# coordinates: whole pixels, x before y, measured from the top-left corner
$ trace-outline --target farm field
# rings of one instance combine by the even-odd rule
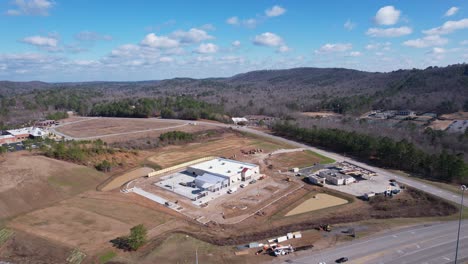
[[[68,122],[61,123],[63,124],[55,129],[57,131],[71,137],[81,139],[93,139],[102,138],[107,142],[126,141],[132,139],[154,136],[158,136],[162,133],[175,130],[187,132],[193,132],[202,131],[208,129],[208,126],[200,125],[190,125],[188,121],[171,121],[163,119],[149,118],[111,118],[101,117],[99,118],[91,118],[75,120],[73,119]]]
[[[348,203],[348,201],[344,199],[327,194],[326,194],[321,193],[316,195],[316,196],[305,201],[287,213],[285,216],[288,216],[300,214],[307,212],[310,212],[318,210],[325,208],[341,205]]]
[[[181,146],[170,146],[158,151],[158,154],[152,156],[147,159],[148,161],[159,165],[164,168],[207,156],[215,156],[230,157],[236,154],[241,159],[240,151],[245,150],[262,148],[266,151],[271,151],[283,148],[290,148],[288,145],[267,139],[263,140],[248,136],[244,136],[230,133],[223,136],[224,138],[214,139],[207,142],[197,143],[192,143]]]

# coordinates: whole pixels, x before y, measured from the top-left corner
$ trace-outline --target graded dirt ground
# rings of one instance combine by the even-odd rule
[[[348,203],[348,201],[344,199],[327,194],[325,194],[321,193],[316,195],[312,198],[310,198],[288,212],[285,216],[288,216],[295,215],[318,210],[326,208],[344,204]]]
[[[103,186],[101,189],[103,191],[109,191],[120,187],[127,182],[147,175],[149,173],[154,171],[154,169],[147,167],[140,167],[127,172],[119,176],[114,178]]]
[[[108,142],[126,141],[131,139],[151,137],[156,137],[165,132],[177,130],[187,132],[194,132],[206,130],[210,128],[209,126],[199,125],[190,125],[191,122],[187,121],[171,121],[162,119],[150,118],[109,118],[102,117],[98,118],[83,118],[76,120],[64,121],[56,130],[59,132],[72,137],[86,139],[94,139],[100,138]]]
[[[435,120],[427,127],[429,127],[435,130],[446,130],[453,121],[451,120]]]
[[[460,112],[462,111],[454,113],[449,114],[445,114],[440,117],[443,118],[451,120],[459,119],[464,120],[468,120],[468,112]]]
[[[254,137],[247,136],[243,136],[239,134],[227,133],[221,138],[211,140],[206,142],[196,143],[192,143],[181,146],[170,146],[158,151],[156,155],[149,157],[147,160],[159,165],[163,168],[169,167],[196,159],[208,156],[220,156],[229,158],[236,154],[238,158],[245,156],[239,152],[242,150],[246,150],[262,148],[265,151],[271,151],[283,148],[291,148],[287,145],[266,139],[261,140]]]
[[[62,161],[55,160],[23,151],[21,152],[8,153],[0,157],[0,166],[2,169],[0,176],[0,219],[9,217],[36,209],[70,197],[86,190],[95,188],[96,185],[108,177],[93,169],[78,165]]]
[[[301,112],[301,116],[302,115],[310,117],[329,117],[340,116],[342,115],[332,112]]]

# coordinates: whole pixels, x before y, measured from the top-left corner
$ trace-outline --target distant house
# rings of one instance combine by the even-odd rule
[[[263,115],[247,115],[245,117],[251,125],[258,125],[262,122],[267,125],[272,123],[275,119],[274,117]]]

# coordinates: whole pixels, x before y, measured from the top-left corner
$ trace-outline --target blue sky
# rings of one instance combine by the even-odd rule
[[[462,63],[468,61],[468,1],[456,0],[443,0],[381,1],[373,0],[351,1],[308,1],[304,0],[288,1],[244,0],[232,1],[151,1],[135,0],[131,1],[39,0],[0,0],[0,80],[28,81],[32,80],[53,81],[142,80],[163,79],[177,77],[222,77],[253,70],[301,67],[339,67],[370,71],[387,71]]]

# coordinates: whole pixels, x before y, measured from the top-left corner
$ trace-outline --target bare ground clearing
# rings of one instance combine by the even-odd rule
[[[318,210],[326,208],[344,204],[348,203],[348,201],[344,199],[327,194],[326,194],[321,193],[316,195],[312,198],[310,198],[288,212],[285,216],[289,216]]]

